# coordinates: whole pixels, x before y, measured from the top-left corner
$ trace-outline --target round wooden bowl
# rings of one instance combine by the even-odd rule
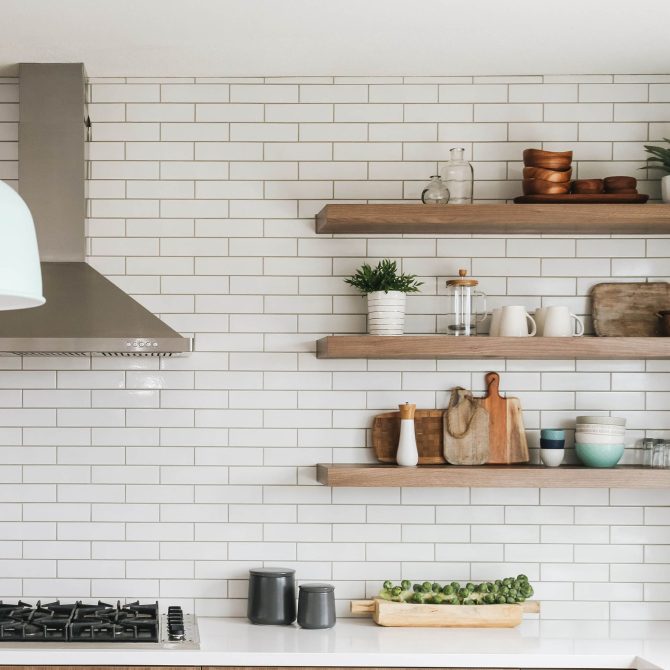
[[[573,182],[572,187],[572,192],[579,194],[598,194],[604,192],[604,183],[602,179],[581,179]]]
[[[637,192],[639,191],[635,188],[631,189],[617,189],[606,191],[606,193],[611,194],[627,194],[631,195],[639,193]]]
[[[522,186],[524,195],[568,194],[570,183],[568,182],[559,183],[536,179],[524,179],[522,182]]]
[[[527,149],[523,151],[524,166],[531,167],[541,168],[558,171],[565,171],[570,169],[572,158],[572,151],[560,152],[554,152],[537,149]]]
[[[556,171],[542,168],[532,167],[523,167],[523,179],[535,179],[559,183],[568,182],[570,179],[572,171],[571,169],[564,171]]]
[[[628,189],[636,190],[637,182],[636,178],[628,176],[609,176],[604,179],[604,187],[606,192],[630,192]]]

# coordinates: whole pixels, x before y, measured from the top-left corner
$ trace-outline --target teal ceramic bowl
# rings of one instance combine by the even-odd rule
[[[575,448],[577,455],[583,464],[588,467],[601,468],[610,468],[615,466],[620,460],[624,454],[625,444],[612,445],[598,444],[589,444],[575,443]]]
[[[565,429],[550,429],[546,428],[541,430],[540,437],[544,439],[553,440],[565,440]]]

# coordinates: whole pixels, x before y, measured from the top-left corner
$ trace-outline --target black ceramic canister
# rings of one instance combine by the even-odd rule
[[[296,613],[295,570],[288,568],[256,568],[249,571],[248,607],[247,614],[249,620],[255,624],[278,625],[290,625],[296,620]]]
[[[335,625],[336,619],[334,592],[334,586],[327,584],[315,584],[300,584],[299,591],[298,614],[298,623],[302,628],[311,629],[320,629],[331,628]]]

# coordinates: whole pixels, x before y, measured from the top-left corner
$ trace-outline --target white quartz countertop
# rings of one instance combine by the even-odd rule
[[[614,627],[606,622],[543,622],[529,619],[516,629],[440,629],[379,627],[367,619],[340,620],[331,630],[304,630],[297,627],[254,626],[245,619],[199,619],[201,643],[200,650],[146,649],[120,647],[92,648],[84,644],[73,645],[0,643],[0,665],[93,665],[246,666],[341,666],[466,668],[636,668],[640,670],[670,669],[670,624],[651,624],[645,634],[635,636],[636,629],[618,624]]]

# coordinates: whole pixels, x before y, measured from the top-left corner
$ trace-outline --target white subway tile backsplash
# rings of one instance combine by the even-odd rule
[[[408,299],[407,330],[442,332],[446,281],[463,266],[479,278],[492,306],[564,304],[588,317],[590,288],[599,281],[670,277],[667,240],[660,238],[485,236],[315,236],[313,217],[327,201],[416,201],[427,179],[458,145],[474,163],[476,200],[498,202],[519,195],[523,148],[573,149],[577,179],[620,174],[641,175],[639,189],[659,198],[656,175],[647,180],[636,169],[645,165],[643,144],[667,137],[668,81],[661,76],[551,76],[513,77],[98,79],[91,86],[89,261],[178,330],[197,334],[191,358],[153,359],[7,358],[0,367],[1,561],[0,597],[117,597],[185,599],[201,614],[243,616],[247,569],[260,561],[285,562],[299,569],[301,579],[335,580],[342,598],[375,594],[380,578],[484,580],[525,571],[544,603],[542,618],[667,619],[669,545],[666,491],[607,489],[330,488],[316,485],[315,462],[372,460],[369,431],[372,416],[407,400],[424,407],[444,407],[451,386],[481,389],[490,361],[326,361],[314,358],[314,339],[328,333],[365,332],[365,303],[342,279],[361,264],[389,256],[425,281],[421,294]],[[521,398],[532,447],[544,425],[570,425],[576,413],[614,413],[628,418],[628,442],[669,435],[670,369],[661,361],[501,361],[505,390]],[[1,177],[16,181],[17,87],[13,81],[0,90]]]

